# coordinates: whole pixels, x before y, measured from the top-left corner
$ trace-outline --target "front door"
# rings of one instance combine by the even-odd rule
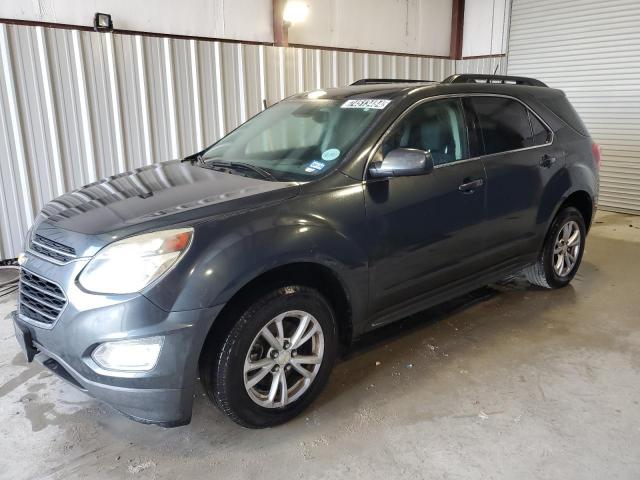
[[[422,102],[405,114],[383,141],[375,155],[376,160],[395,148],[415,148],[431,152],[435,167],[431,174],[383,179],[367,179],[365,197],[369,240],[371,312],[373,317],[382,318],[394,311],[427,297],[451,282],[458,280],[483,266],[484,230],[485,173],[481,160],[469,160],[469,147],[461,100],[456,98]]]

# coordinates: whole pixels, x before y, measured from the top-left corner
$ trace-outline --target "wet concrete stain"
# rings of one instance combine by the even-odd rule
[[[52,401],[46,400],[49,385],[42,383],[29,385],[27,389],[30,392],[20,397],[19,402],[22,406],[25,417],[30,423],[32,432],[38,432],[52,426],[62,426],[69,428],[73,431],[75,425],[80,425],[86,422],[88,418],[99,419],[100,415],[106,413],[92,400],[82,402]],[[66,405],[81,406],[77,410],[71,413],[65,413],[60,411],[60,404]]]
[[[42,430],[51,425],[59,424],[59,418],[54,412],[54,404],[50,402],[41,402],[38,395],[34,393],[29,393],[20,398],[20,402],[22,405],[24,410],[25,416],[31,424],[32,432],[37,432]]]
[[[25,356],[22,352],[18,352],[11,361],[10,365],[17,366],[28,366],[28,364],[27,360]]]
[[[27,389],[30,393],[34,393],[44,389],[47,387],[47,383],[32,383],[28,385]]]
[[[40,373],[39,369],[34,367],[30,367],[2,385],[0,385],[0,398],[5,396],[26,382]]]

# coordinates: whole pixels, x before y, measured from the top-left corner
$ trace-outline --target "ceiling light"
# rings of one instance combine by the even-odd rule
[[[309,11],[308,5],[302,2],[298,1],[289,1],[285,6],[283,14],[283,21],[291,25],[302,22],[307,18]]]
[[[103,13],[95,13],[94,20],[94,30],[97,32],[109,32],[113,30],[113,25],[111,15]]]

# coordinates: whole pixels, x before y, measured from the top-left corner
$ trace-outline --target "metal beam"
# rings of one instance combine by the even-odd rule
[[[449,59],[462,59],[463,36],[464,20],[465,0],[452,0],[452,6],[450,52]]]
[[[272,16],[273,20],[274,45],[277,46],[288,47],[288,28],[285,26],[283,17],[285,2],[285,0],[273,0]]]

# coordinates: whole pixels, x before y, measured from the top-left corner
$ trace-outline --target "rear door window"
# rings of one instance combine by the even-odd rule
[[[470,97],[469,100],[476,113],[478,124],[481,131],[485,155],[515,150],[532,146],[532,131],[527,110],[521,103],[508,98],[496,97]]]

